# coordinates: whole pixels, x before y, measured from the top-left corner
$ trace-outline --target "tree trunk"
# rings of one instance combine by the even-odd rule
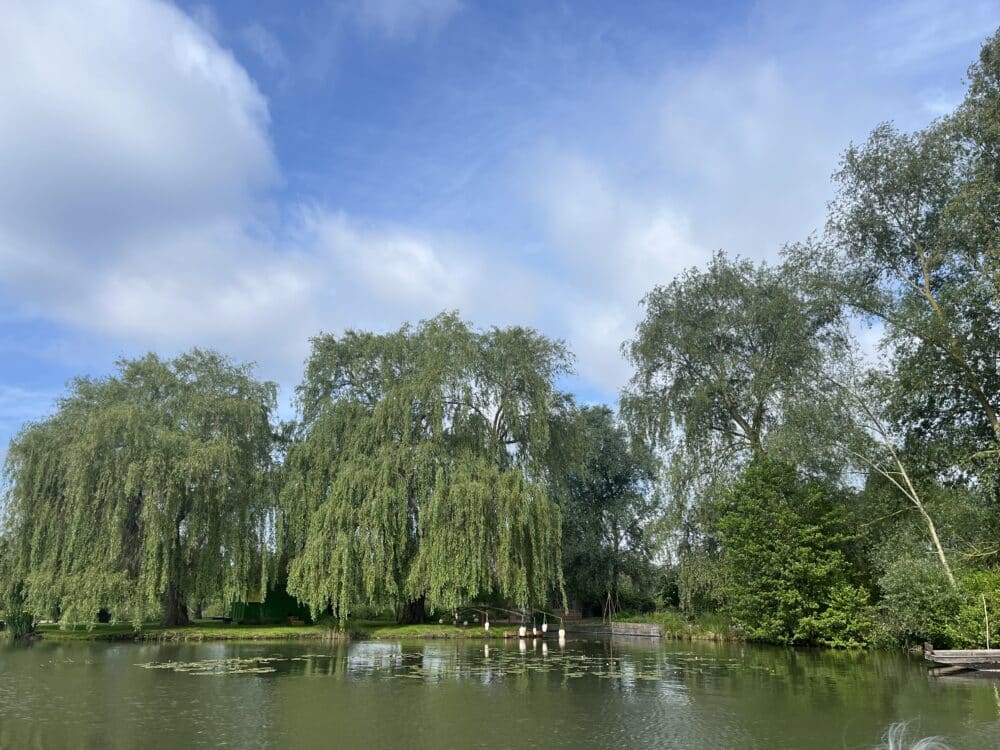
[[[426,616],[425,605],[425,598],[422,594],[418,599],[408,601],[404,604],[399,617],[400,624],[419,624],[424,622]]]
[[[935,551],[942,566],[948,580],[953,588],[958,586],[957,582],[946,557],[933,520],[921,503],[916,503],[918,510],[923,517],[927,525]]]
[[[161,598],[163,609],[161,620],[161,625],[168,626],[172,626],[185,625],[189,624],[189,620],[187,607],[183,597],[176,584],[170,583]]]
[[[203,619],[203,613],[204,601],[198,600],[195,606],[193,615],[193,619],[198,620]]]

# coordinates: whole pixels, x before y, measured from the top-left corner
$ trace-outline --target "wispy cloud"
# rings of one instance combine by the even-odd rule
[[[401,39],[411,38],[421,33],[439,28],[461,9],[460,0],[361,0],[350,4],[353,14],[363,29],[373,31],[388,38]]]
[[[281,72],[288,71],[289,61],[281,44],[275,35],[259,23],[255,22],[240,29],[239,37],[255,56],[259,59],[270,69]]]

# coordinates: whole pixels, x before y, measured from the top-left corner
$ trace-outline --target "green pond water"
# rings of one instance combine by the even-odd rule
[[[726,645],[617,640],[524,643],[495,641],[490,646],[462,641],[228,644],[37,643],[33,645],[0,645],[0,748],[134,748],[257,747],[304,748],[614,748],[873,748],[891,723],[909,720],[912,736],[943,735],[952,748],[1000,748],[1000,678],[933,678],[922,661],[899,654],[852,654]]]

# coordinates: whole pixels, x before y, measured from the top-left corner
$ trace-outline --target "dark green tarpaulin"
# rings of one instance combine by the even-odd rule
[[[230,615],[233,621],[242,624],[266,624],[287,623],[291,617],[306,623],[311,622],[308,607],[300,604],[295,598],[288,594],[284,586],[278,586],[268,592],[263,602],[234,602],[231,608]]]

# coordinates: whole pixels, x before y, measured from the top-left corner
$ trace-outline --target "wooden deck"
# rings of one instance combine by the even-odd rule
[[[937,665],[945,667],[953,667],[959,670],[1000,671],[1000,649],[937,650],[929,643],[924,644],[924,658]]]
[[[609,623],[597,618],[569,624],[567,628],[568,632],[578,633],[584,633],[592,635],[607,635],[645,637],[658,638],[662,637],[662,629],[658,624],[648,623],[616,622]]]

